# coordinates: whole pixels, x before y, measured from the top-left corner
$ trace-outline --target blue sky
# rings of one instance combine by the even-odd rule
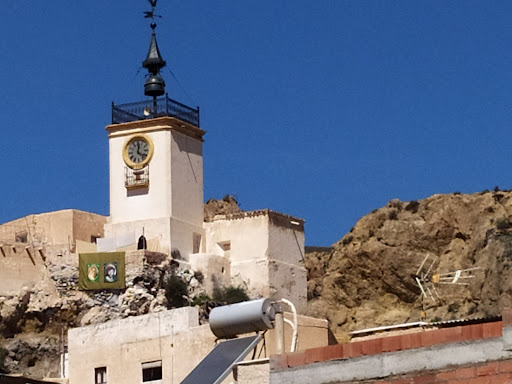
[[[345,1],[339,0],[181,1],[159,0],[157,36],[160,49],[168,65],[163,71],[170,96],[189,105],[201,107],[201,127],[207,131],[204,146],[205,199],[234,194],[244,210],[268,208],[306,219],[306,245],[329,245],[340,239],[364,215],[394,198],[406,201],[424,198],[436,193],[471,193],[494,188],[510,189],[512,105],[512,1]],[[0,223],[32,213],[72,208],[108,215],[108,143],[104,126],[110,123],[110,104],[143,100],[144,70],[139,70],[148,50],[151,29],[142,12],[150,8],[146,0],[78,1],[40,1],[18,0],[4,4],[0,19],[1,47],[0,104],[2,141],[0,155],[2,165]]]

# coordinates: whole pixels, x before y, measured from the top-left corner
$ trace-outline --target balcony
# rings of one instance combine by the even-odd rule
[[[152,100],[116,105],[112,104],[112,124],[118,124],[166,116],[176,118],[193,125],[199,128],[199,108],[194,109],[169,98],[167,94],[165,96]]]
[[[125,185],[126,189],[131,190],[131,189],[148,188],[149,186],[149,165],[141,169],[134,170],[128,167],[125,167]]]

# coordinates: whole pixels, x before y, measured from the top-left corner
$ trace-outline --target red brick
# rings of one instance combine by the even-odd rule
[[[483,338],[483,328],[482,324],[473,324],[471,325],[467,325],[462,327],[462,335],[464,340],[473,340]]]
[[[344,356],[352,358],[353,357],[357,357],[362,356],[362,342],[352,342],[350,343],[344,344],[343,351]]]
[[[343,358],[343,350],[342,345],[338,344],[339,345],[333,345],[326,347],[325,346],[324,356],[326,360],[339,359]]]
[[[352,357],[352,348],[351,344],[353,343],[343,343],[345,344],[341,344],[342,350],[343,359],[344,358],[348,358]]]
[[[510,384],[512,381],[512,373],[503,373],[493,376],[491,382],[494,384]]]
[[[456,370],[456,377],[459,378],[471,378],[476,376],[476,368],[474,367],[469,367],[467,368],[460,368]]]
[[[494,382],[492,377],[486,376],[480,376],[482,377],[470,378],[464,380],[464,383],[471,384],[493,384]]]
[[[270,369],[273,370],[283,369],[288,367],[287,359],[287,355],[285,354],[281,354],[277,355],[272,355],[270,358]]]
[[[409,349],[418,348],[422,346],[420,333],[413,333],[409,334],[405,334],[401,336],[402,338],[402,346],[404,350]]]
[[[290,367],[294,367],[304,365],[306,364],[306,354],[303,350],[299,352],[292,352],[287,354],[287,358],[288,366]]]
[[[363,341],[362,344],[362,353],[365,355],[372,355],[382,353],[382,338],[375,338],[377,339],[372,339]]]
[[[459,326],[455,327],[447,328],[446,341],[447,342],[458,342],[463,341],[462,330],[462,326]]]
[[[499,372],[512,372],[512,360],[503,360],[505,361],[500,361],[498,362],[499,366]]]
[[[401,336],[388,336],[390,337],[386,337],[382,338],[382,348],[383,352],[389,352],[398,351],[402,349],[402,340]]]
[[[512,326],[512,308],[505,308],[502,313],[502,318],[503,326]]]
[[[320,362],[330,360],[330,359],[341,358],[343,357],[342,353],[342,349],[341,345],[332,345],[334,346],[329,346],[309,349],[305,351],[306,355],[306,359],[307,363]]]
[[[438,330],[433,330],[429,332],[428,333],[429,340],[428,341],[424,346],[438,345],[443,343],[444,342],[444,338],[443,334],[442,329],[436,329]]]
[[[495,321],[497,322],[484,323],[483,326],[483,337],[486,338],[497,337],[501,337],[502,335],[502,322],[500,321]]]
[[[449,380],[454,379],[458,376],[456,376],[456,372],[455,370],[451,370],[449,371],[441,372],[436,375],[436,377],[440,380]]]
[[[436,340],[433,336],[433,332],[436,332],[436,330],[427,330],[429,331],[424,331],[420,333],[420,335],[421,345],[425,347],[429,346],[434,345],[436,344]]]
[[[391,381],[390,382],[390,383],[395,384],[411,384],[413,383],[413,379],[411,378],[396,378]]]
[[[425,375],[417,376],[413,378],[413,383],[416,384],[427,384],[436,383],[436,375],[434,374],[428,374],[430,375]]]
[[[442,344],[455,342],[463,340],[462,327],[451,327],[449,328],[445,328],[432,331],[432,338],[435,344]]]
[[[476,370],[477,376],[483,376],[494,375],[498,373],[499,371],[499,366],[498,362],[493,362],[477,367]]]
[[[308,363],[319,362],[324,361],[323,353],[325,347],[318,347],[320,348],[315,348],[309,349],[305,351],[306,355],[306,362]]]

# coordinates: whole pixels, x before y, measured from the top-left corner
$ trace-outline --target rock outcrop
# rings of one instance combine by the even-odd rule
[[[234,196],[230,195],[226,195],[223,199],[219,200],[213,199],[209,199],[206,203],[204,207],[204,221],[211,221],[217,215],[225,215],[242,212]]]
[[[347,340],[349,331],[415,321],[435,321],[484,317],[499,315],[502,307],[511,305],[512,281],[510,270],[512,263],[512,193],[500,191],[486,192],[469,195],[460,194],[436,195],[420,201],[405,202],[394,200],[360,219],[350,232],[326,251],[308,253],[305,261],[308,272],[308,306],[309,314],[329,319],[331,330],[339,340]],[[472,278],[456,280],[469,285],[434,283],[435,275],[470,268]],[[422,284],[427,295],[423,295],[415,278],[425,274],[431,269]],[[426,258],[425,264],[417,277],[418,269]]]

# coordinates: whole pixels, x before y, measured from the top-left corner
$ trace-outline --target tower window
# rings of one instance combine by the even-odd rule
[[[107,368],[105,367],[97,367],[99,368],[95,368],[95,384],[106,384],[107,382]]]
[[[142,363],[142,372],[143,382],[147,382],[161,380],[162,378],[162,362],[163,361],[159,360],[158,361],[154,361],[150,362]]]

